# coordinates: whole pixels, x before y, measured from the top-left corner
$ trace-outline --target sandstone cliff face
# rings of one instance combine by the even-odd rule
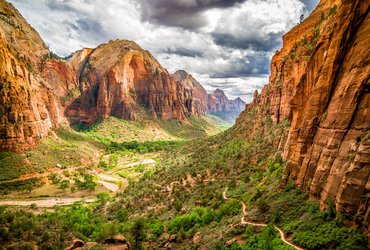
[[[73,56],[69,64],[75,68],[79,81],[79,89],[82,95],[73,101],[67,108],[66,113],[72,123],[79,122],[91,123],[99,119],[104,119],[110,116],[126,119],[138,119],[139,108],[145,109],[150,118],[157,118],[165,120],[174,119],[184,120],[186,116],[193,114],[193,111],[186,108],[184,104],[184,86],[178,85],[165,69],[159,64],[149,52],[142,49],[133,42],[116,40],[99,46],[88,53],[86,51],[78,52],[79,56]],[[85,54],[85,58],[80,54]]]
[[[208,99],[208,93],[199,82],[185,71],[180,70],[171,75],[175,80],[175,81],[184,87],[184,96],[185,106],[193,113],[197,114],[197,113],[201,114],[208,113],[209,108]]]
[[[185,106],[193,113],[206,113],[213,114],[222,118],[226,120],[234,121],[238,116],[245,108],[246,103],[238,97],[234,100],[229,100],[223,91],[217,88],[213,93],[209,94],[207,92],[199,82],[193,77],[183,70],[179,70],[172,75],[175,80],[181,85],[185,87]]]
[[[45,58],[49,55],[49,51],[36,31],[27,23],[13,6],[1,0],[0,5],[0,110],[0,150],[22,150],[27,149],[38,141],[38,139],[46,137],[50,128],[58,126],[63,120],[63,113],[58,107],[58,102],[50,89],[46,86],[44,81],[40,75],[40,68]]]
[[[337,211],[345,214],[362,218],[362,222],[370,223],[370,92],[370,42],[370,22],[369,10],[370,0],[322,0],[315,11],[303,22],[283,37],[283,48],[272,58],[270,81],[260,95],[256,94],[254,99],[242,116],[246,116],[258,107],[263,107],[259,115],[270,115],[275,124],[289,119],[291,125],[285,147],[280,147],[287,162],[285,176],[310,193],[311,198],[319,199],[323,207],[329,199],[335,202]]]

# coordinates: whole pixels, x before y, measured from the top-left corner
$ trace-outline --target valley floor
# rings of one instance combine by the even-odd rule
[[[273,142],[287,129],[287,125],[271,126],[267,137],[240,138],[232,129],[207,138],[184,141],[174,137],[150,141],[123,141],[103,124],[98,128],[76,132],[62,130],[56,135],[57,139],[46,141],[41,148],[48,158],[53,151],[58,155],[77,157],[76,148],[80,149],[86,159],[75,164],[60,163],[56,163],[54,168],[30,176],[25,175],[13,180],[3,179],[0,184],[3,195],[0,201],[0,244],[12,249],[28,249],[36,245],[41,249],[64,249],[77,238],[85,242],[95,242],[104,249],[104,239],[123,234],[134,249],[366,249],[366,238],[358,230],[346,227],[348,219],[338,213],[328,204],[329,210],[321,212],[317,202],[308,200],[307,195],[292,183],[281,184],[285,164]],[[28,161],[33,162],[41,156],[41,152],[28,152]],[[144,129],[140,136],[146,133]]]

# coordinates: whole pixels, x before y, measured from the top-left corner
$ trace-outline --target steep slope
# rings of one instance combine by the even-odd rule
[[[195,78],[190,75],[185,71],[181,70],[175,72],[172,76],[175,80],[178,83],[183,86],[184,86],[185,94],[185,104],[188,108],[188,109],[193,111],[195,113],[199,112],[200,113],[207,113],[208,111],[208,94],[206,90],[204,88]]]
[[[239,119],[235,128],[241,133],[252,114],[256,114],[254,127],[266,126],[261,121],[263,116],[269,115],[275,124],[289,119],[291,125],[286,143],[280,141],[280,148],[287,162],[285,173],[285,180],[294,180],[296,184],[309,192],[311,198],[320,199],[323,208],[332,199],[337,211],[346,215],[355,216],[359,223],[370,223],[370,117],[369,113],[370,93],[369,75],[370,69],[370,35],[369,10],[370,1],[352,0],[322,0],[315,11],[302,23],[294,28],[283,37],[283,48],[272,58],[270,83],[264,87],[260,96],[256,93],[253,101]]]
[[[181,85],[185,87],[186,98],[185,103],[189,110],[193,110],[195,114],[196,113],[207,113],[215,115],[225,120],[234,122],[238,116],[245,108],[246,103],[238,97],[234,100],[229,100],[223,91],[217,88],[213,93],[209,94],[207,92],[203,87],[194,77],[190,75],[185,71],[179,70],[172,75],[175,80]]]
[[[59,110],[57,101],[51,90],[45,85],[43,80],[40,76],[40,68],[44,59],[49,56],[50,53],[42,40],[36,31],[29,25],[12,5],[2,0],[0,3],[0,106],[0,150],[20,150],[27,149],[36,143],[38,139],[46,137],[50,128],[57,127],[63,120],[63,113]]]
[[[144,108],[150,118],[157,118],[165,120],[174,119],[184,120],[188,116],[196,111],[187,108],[184,104],[184,88],[173,80],[167,71],[154,58],[149,52],[144,50],[133,42],[127,41],[116,40],[101,45],[94,49],[77,52],[69,62],[75,69],[79,79],[81,96],[72,102],[68,107],[66,113],[72,123],[79,122],[91,123],[99,119],[104,119],[110,116],[126,119],[138,119],[139,108]]]
[[[226,120],[234,121],[245,108],[246,104],[246,103],[239,98],[237,98],[234,100],[229,100],[223,91],[219,89],[217,89],[209,95],[209,112],[218,116]]]

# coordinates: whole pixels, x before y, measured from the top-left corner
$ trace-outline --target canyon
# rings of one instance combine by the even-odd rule
[[[189,117],[203,115],[209,113],[217,115],[228,120],[234,120],[245,107],[245,103],[240,99],[231,102],[221,90],[216,91],[217,95],[208,95],[200,84],[189,85],[176,77],[183,76],[175,73],[172,77],[165,68],[160,65],[150,52],[144,50],[134,42],[123,40],[113,40],[94,49],[85,48],[64,59],[59,57],[49,50],[37,32],[33,29],[13,6],[5,1],[0,2],[0,15],[2,24],[0,28],[1,50],[0,58],[2,67],[0,74],[1,79],[0,108],[0,149],[7,151],[23,151],[35,146],[40,139],[46,138],[52,129],[57,129],[62,124],[68,125],[79,124],[92,124],[113,116],[121,119],[136,120],[150,119],[169,120],[173,119],[185,122]],[[205,108],[201,105],[205,99],[207,103]]]
[[[370,0],[321,0],[315,10],[283,36],[283,47],[272,56],[269,81],[260,92],[256,90],[251,103],[247,104],[239,98],[231,101],[222,90],[217,89],[210,93],[188,72],[179,70],[171,74],[147,51],[134,42],[125,40],[112,40],[95,48],[84,48],[65,58],[60,58],[48,49],[42,39],[13,6],[0,0],[0,151],[16,159],[21,155],[22,161],[40,167],[31,160],[47,159],[44,152],[58,156],[67,163],[42,169],[36,175],[20,177],[11,189],[14,180],[6,175],[0,186],[0,191],[7,195],[26,183],[41,183],[44,178],[55,194],[76,196],[89,194],[89,204],[76,204],[47,214],[60,222],[53,238],[35,234],[13,235],[13,239],[34,235],[31,244],[41,245],[44,238],[53,243],[58,242],[59,248],[82,239],[101,243],[118,232],[136,245],[142,242],[147,249],[193,247],[201,249],[245,249],[261,249],[268,246],[302,249],[367,249],[370,244]],[[179,124],[194,123],[200,127],[198,118],[205,115],[217,116],[225,121],[236,121],[233,127],[215,135],[194,140],[178,129]],[[175,121],[164,135],[152,123],[147,132],[143,122],[148,121]],[[33,218],[41,228],[49,225],[47,217],[37,217],[42,211],[30,207]],[[70,192],[57,185],[55,179],[68,182],[72,187]],[[7,201],[3,204],[32,204],[32,196],[29,201]],[[95,190],[94,180],[110,188]],[[11,223],[5,223],[1,230],[12,233]],[[83,160],[75,153],[81,148],[87,152]],[[76,126],[92,126],[91,130],[75,131]],[[147,237],[137,236],[139,230],[147,232]],[[0,239],[10,245],[15,242],[8,239]],[[101,194],[99,190],[104,190],[113,194]],[[59,233],[67,230],[66,237]]]

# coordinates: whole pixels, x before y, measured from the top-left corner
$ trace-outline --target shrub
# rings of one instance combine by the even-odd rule
[[[131,229],[131,234],[134,239],[134,249],[141,249],[141,243],[146,237],[145,223],[143,218],[139,218],[135,220]]]
[[[268,203],[267,202],[264,197],[259,198],[256,202],[256,203],[258,210],[262,212],[263,213],[267,212],[268,210],[269,212],[269,208],[270,208]]]
[[[154,238],[155,239],[159,237],[164,231],[164,227],[162,222],[158,221],[159,222],[156,222],[152,224],[150,224],[150,228],[149,229],[152,234],[153,234]]]

